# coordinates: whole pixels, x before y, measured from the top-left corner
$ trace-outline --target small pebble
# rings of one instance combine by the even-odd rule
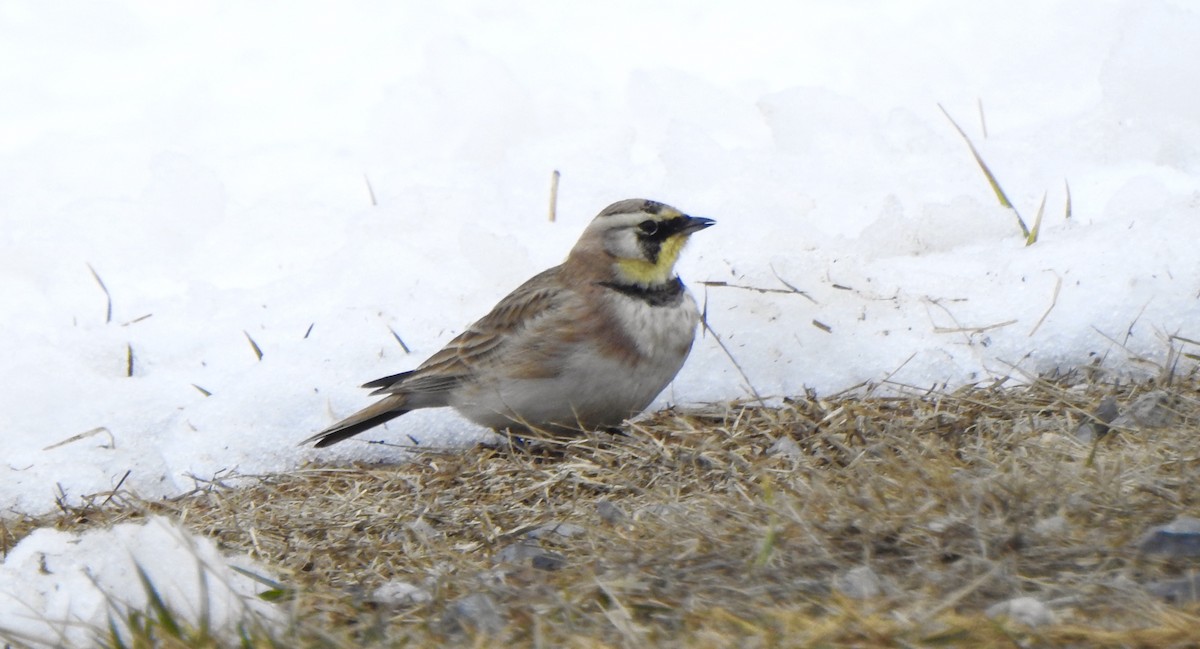
[[[847,597],[854,599],[869,599],[883,595],[883,584],[880,578],[874,570],[868,566],[861,566],[852,569],[836,577],[834,581],[834,589]]]
[[[432,600],[432,595],[424,589],[408,582],[395,580],[387,582],[371,592],[370,601],[380,604],[397,607],[410,606],[427,603]]]
[[[663,503],[657,503],[653,504],[649,504],[638,509],[634,516],[635,520],[645,520],[647,517],[661,519],[668,519],[683,515],[686,511],[680,506],[675,504]]]
[[[534,569],[546,571],[556,571],[561,569],[566,565],[566,561],[565,557],[557,553],[551,552],[545,552],[532,558],[530,564]]]
[[[1019,597],[998,603],[988,608],[985,613],[989,618],[1006,617],[1015,622],[1031,628],[1036,628],[1054,624],[1056,619],[1052,610],[1042,602],[1032,597]]]
[[[502,613],[492,597],[484,593],[475,593],[463,597],[451,603],[447,608],[441,620],[442,627],[449,633],[462,633],[470,631],[487,634],[494,634],[503,629],[505,622]]]
[[[526,537],[533,539],[541,539],[545,538],[556,539],[565,539],[574,538],[582,535],[587,531],[582,526],[570,523],[551,523],[538,528],[529,532]]]
[[[542,570],[557,570],[562,568],[566,562],[565,557],[557,553],[546,551],[534,543],[524,542],[519,542],[504,547],[496,553],[495,558],[496,563],[529,566]]]
[[[416,520],[408,523],[405,525],[413,534],[423,541],[427,541],[439,538],[441,534],[422,518]]]
[[[959,529],[965,526],[964,522],[960,517],[954,516],[944,516],[933,519],[927,524],[927,528],[933,533],[941,535],[954,530]]]
[[[603,522],[611,525],[619,523],[627,518],[627,514],[617,505],[606,499],[602,499],[596,503],[597,512]]]
[[[767,456],[775,456],[777,455],[789,460],[796,460],[803,456],[803,451],[797,442],[789,436],[784,435],[778,438],[765,452]]]
[[[1033,527],[1034,534],[1044,537],[1060,537],[1066,534],[1068,530],[1068,524],[1066,520],[1063,516],[1059,515],[1038,520]]]
[[[534,544],[523,542],[518,542],[506,546],[497,551],[493,558],[496,563],[519,564],[531,558],[541,551],[541,548]]]

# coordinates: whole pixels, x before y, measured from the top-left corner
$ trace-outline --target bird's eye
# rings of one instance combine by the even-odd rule
[[[653,220],[645,220],[638,225],[639,230],[646,235],[654,235],[658,230],[658,222]]]

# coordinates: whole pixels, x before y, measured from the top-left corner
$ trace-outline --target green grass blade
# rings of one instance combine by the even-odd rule
[[[1026,246],[1030,246],[1037,240],[1043,218],[1045,205],[1047,196],[1045,192],[1044,193],[1035,218],[1033,228],[1026,238]]]
[[[159,624],[171,638],[183,638],[183,630],[174,614],[168,607],[151,581],[148,575],[140,564],[135,563],[139,578],[147,595],[149,607],[156,617]]]
[[[1018,212],[977,150],[973,143],[964,131],[939,102],[938,106],[967,144],[972,155],[984,174],[995,195],[1002,206],[1013,210],[1022,233],[1027,239],[1031,232]]]
[[[103,644],[106,649],[128,649],[122,639],[120,632],[115,619],[110,613],[108,620],[108,634],[107,643]]]

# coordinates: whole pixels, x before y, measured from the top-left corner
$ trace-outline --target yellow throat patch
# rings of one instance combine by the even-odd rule
[[[673,268],[687,240],[687,234],[677,234],[665,240],[660,247],[656,262],[643,259],[627,258],[617,259],[616,266],[617,272],[623,282],[635,283],[646,286],[652,286],[665,283],[673,277]]]

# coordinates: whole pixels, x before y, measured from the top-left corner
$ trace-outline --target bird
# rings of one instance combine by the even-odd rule
[[[467,419],[485,427],[514,434],[540,432],[556,436],[613,428],[644,410],[674,378],[690,353],[700,315],[695,301],[675,272],[676,263],[690,235],[716,224],[714,219],[687,215],[674,207],[648,199],[625,199],[607,206],[590,222],[562,264],[549,268],[526,281],[415,369],[377,379],[361,386],[384,398],[300,442],[325,448],[419,408],[451,407]]]

